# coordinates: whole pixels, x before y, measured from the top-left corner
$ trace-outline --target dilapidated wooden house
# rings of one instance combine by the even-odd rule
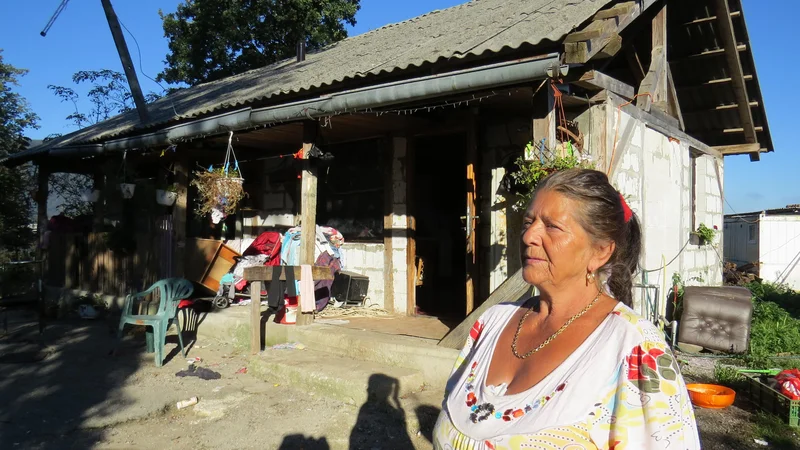
[[[700,223],[722,226],[724,157],[746,153],[754,161],[773,147],[740,0],[656,1],[476,0],[343,40],[313,54],[175,92],[149,105],[147,123],[134,110],[2,160],[9,167],[31,161],[39,167],[39,225],[45,231],[48,173],[69,172],[93,175],[99,193],[92,231],[50,236],[48,282],[52,287],[121,293],[165,275],[187,275],[203,239],[222,239],[238,251],[263,230],[301,225],[305,231],[315,224],[334,226],[345,236],[346,269],[369,276],[369,302],[399,314],[463,318],[518,270],[519,215],[506,188],[509,172],[531,142],[528,158],[545,158],[566,150],[608,173],[644,223],[644,253],[636,283],[657,286],[676,272],[709,284],[721,284],[721,261],[714,247],[696,245],[690,237]],[[248,194],[238,211],[218,226],[194,214],[193,171],[223,162],[230,135]],[[126,226],[140,245],[129,255],[107,251],[109,228]],[[122,161],[136,173],[136,194],[123,202],[117,187]],[[153,190],[158,182],[177,183],[177,201],[171,208],[155,205]],[[327,165],[294,157],[300,150],[315,147],[335,157]]]

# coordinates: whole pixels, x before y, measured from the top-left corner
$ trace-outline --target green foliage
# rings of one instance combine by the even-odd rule
[[[108,69],[92,71],[79,71],[72,75],[74,85],[89,84],[89,89],[84,96],[91,106],[88,112],[80,110],[81,96],[74,88],[52,85],[47,86],[62,102],[73,103],[74,111],[66,117],[67,121],[71,122],[79,129],[108,119],[116,115],[133,109],[135,105],[126,78],[122,73]],[[157,93],[150,92],[144,98],[149,104],[160,97]]]
[[[578,167],[587,168],[594,168],[593,164],[587,161],[582,160],[573,155],[557,156],[547,161],[531,160],[526,160],[520,156],[515,162],[518,169],[510,174],[516,184],[522,189],[514,206],[516,210],[521,210],[527,207],[539,182],[551,174],[559,171]]]
[[[703,223],[700,223],[695,233],[701,240],[701,244],[705,244],[712,243],[717,233],[716,225],[714,228],[710,228]]]
[[[35,241],[34,230],[29,226],[34,222],[32,193],[34,189],[34,172],[30,165],[11,169],[0,166],[0,231],[0,261],[18,258],[21,254],[29,252]],[[27,72],[4,63],[1,50],[0,52],[0,158],[26,149],[30,141],[25,135],[25,130],[38,128],[38,117],[30,109],[26,100],[17,93],[13,91],[13,87],[18,85],[18,78]]]
[[[717,362],[714,368],[714,378],[716,382],[722,385],[730,387],[736,390],[744,387],[746,383],[746,379],[743,375],[739,373],[737,367],[722,364]]]
[[[160,81],[192,85],[215,80],[272,64],[295,55],[297,42],[304,41],[308,51],[315,51],[347,37],[345,24],[356,25],[355,16],[360,7],[360,0],[188,0],[179,4],[175,13],[165,14],[159,10],[163,23],[164,34],[169,42],[169,52],[166,57],[167,68],[157,76]]]
[[[752,291],[754,306],[751,333],[749,364],[754,367],[766,368],[779,366],[788,367],[798,362],[787,359],[774,359],[774,355],[800,355],[800,295],[785,285],[778,284],[753,282],[746,286]]]

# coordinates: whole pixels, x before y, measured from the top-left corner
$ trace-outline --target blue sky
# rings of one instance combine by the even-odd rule
[[[52,133],[65,133],[74,130],[64,119],[72,110],[72,105],[59,102],[46,87],[51,84],[70,86],[72,74],[77,71],[108,68],[122,70],[99,0],[71,0],[45,39],[38,35],[62,0],[29,0],[7,2],[0,7],[0,42],[5,62],[31,71],[21,81],[19,92],[27,98],[33,109],[41,118],[41,129],[31,131],[30,137],[41,138]],[[783,206],[790,203],[800,203],[800,183],[796,174],[800,163],[800,153],[791,142],[795,116],[794,108],[800,104],[800,96],[794,82],[798,62],[796,58],[784,58],[785,52],[776,43],[793,43],[799,34],[795,28],[782,26],[776,21],[775,10],[783,17],[800,17],[800,3],[795,0],[742,0],[776,152],[762,155],[761,162],[751,163],[747,156],[725,157],[725,176],[726,212],[743,212]],[[117,15],[138,40],[144,74],[154,78],[162,68],[167,49],[158,11],[174,12],[178,0],[131,0],[113,2]],[[459,4],[464,0],[362,0],[362,7],[357,16],[357,25],[350,31],[351,35],[362,33],[389,23],[397,22],[434,10]],[[140,73],[139,77],[145,91],[161,92],[161,88]],[[139,53],[133,40],[126,35],[132,56],[139,70]]]

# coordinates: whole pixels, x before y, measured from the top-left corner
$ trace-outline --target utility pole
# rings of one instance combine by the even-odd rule
[[[128,48],[117,17],[109,0],[101,0],[118,53],[131,91],[140,120],[144,125],[150,121],[146,103],[129,53]]]

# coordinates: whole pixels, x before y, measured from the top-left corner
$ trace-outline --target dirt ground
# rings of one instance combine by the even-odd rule
[[[34,324],[26,320],[10,321],[11,333],[0,338],[0,448],[39,449],[120,449],[143,448],[214,449],[430,449],[430,427],[410,433],[406,431],[406,417],[416,415],[421,423],[432,424],[438,411],[427,407],[410,408],[403,404],[370,403],[356,406],[324,398],[287,386],[255,378],[248,373],[236,373],[246,366],[246,358],[217,343],[206,342],[189,349],[188,357],[203,359],[196,365],[220,373],[221,379],[205,380],[194,377],[179,378],[175,374],[189,366],[179,353],[176,336],[169,336],[167,346],[171,359],[161,368],[155,367],[152,354],[144,353],[144,334],[127,335],[114,356],[115,327],[109,322],[73,319],[49,325],[41,338]],[[175,402],[199,396],[198,405],[178,410]]]
[[[168,339],[169,360],[162,369],[154,366],[152,354],[145,353],[143,334],[129,334],[113,355],[115,341],[115,321],[84,321],[72,319],[50,324],[40,338],[30,316],[10,321],[11,333],[0,338],[0,449],[120,449],[145,448],[210,449],[425,449],[431,447],[430,432],[439,410],[431,406],[415,406],[407,401],[375,403],[356,406],[321,397],[279,383],[261,380],[239,370],[245,367],[247,358],[218,343],[204,341],[189,348],[189,357],[203,360],[196,365],[220,373],[220,379],[210,380],[175,375],[189,365],[177,350],[175,335]],[[724,410],[696,410],[704,450],[792,449],[800,446],[795,438],[771,442],[767,448],[753,441],[764,433],[763,419],[744,398],[739,398],[734,406]],[[684,374],[689,381],[709,381],[713,375],[713,361],[685,358]],[[174,403],[197,395],[199,404],[179,410]],[[412,417],[422,429],[407,431],[406,424]]]

